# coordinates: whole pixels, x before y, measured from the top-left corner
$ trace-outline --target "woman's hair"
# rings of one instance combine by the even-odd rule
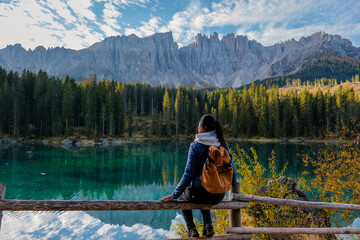
[[[227,147],[227,145],[224,138],[223,131],[223,127],[220,121],[219,121],[213,116],[208,114],[202,116],[199,122],[199,126],[203,128],[205,132],[216,130],[216,134],[218,139],[219,139],[220,144],[225,148]]]

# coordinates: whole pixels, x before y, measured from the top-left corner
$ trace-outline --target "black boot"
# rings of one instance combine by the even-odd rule
[[[199,237],[199,234],[196,229],[193,219],[192,210],[181,210],[183,216],[188,230],[188,237]]]
[[[194,228],[188,229],[188,237],[199,237],[199,234],[196,228],[197,227],[192,227]]]
[[[215,233],[212,223],[206,223],[205,225],[204,223],[203,232],[203,236],[205,236],[210,237],[214,235]]]

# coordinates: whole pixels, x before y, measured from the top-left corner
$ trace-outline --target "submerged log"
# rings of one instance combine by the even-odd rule
[[[205,209],[235,209],[248,208],[248,202],[241,202],[223,201],[217,205],[197,204],[180,201],[167,202],[153,201],[117,201],[113,200],[99,201],[92,200],[88,201],[66,200],[0,200],[0,210],[19,211],[93,211],[116,210],[176,210]]]
[[[249,227],[245,228],[225,228],[225,232],[227,233],[238,234],[360,234],[360,228],[258,228]]]
[[[247,201],[251,202],[264,203],[276,205],[284,205],[296,207],[310,208],[325,209],[347,210],[356,211],[360,211],[360,205],[350,204],[335,203],[323,202],[318,202],[306,201],[294,200],[284,199],[265,197],[251,195],[237,194],[233,194],[232,199],[235,201]]]

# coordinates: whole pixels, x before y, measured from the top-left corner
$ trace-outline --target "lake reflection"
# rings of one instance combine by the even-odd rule
[[[47,199],[88,200],[157,200],[163,196],[170,194],[181,178],[185,165],[190,142],[150,142],[148,143],[125,144],[118,147],[110,148],[95,147],[82,149],[66,149],[34,144],[2,148],[0,152],[0,181],[7,184],[6,199]],[[178,211],[93,211],[89,212],[60,212],[56,213],[42,212],[5,212],[2,229],[0,236],[12,236],[16,239],[32,239],[37,233],[39,238],[45,239],[62,237],[66,239],[79,238],[87,239],[87,236],[105,236],[109,239],[125,239],[129,236],[140,238],[138,233],[143,229],[143,235],[168,237],[174,233],[169,233],[172,220],[176,218]],[[279,170],[287,161],[288,167],[286,175],[292,177],[297,176],[304,168],[300,158],[297,154],[307,150],[308,146],[292,144],[276,144],[272,143],[260,144],[245,142],[239,142],[240,147],[248,150],[252,146],[257,150],[260,160],[266,164],[273,148],[276,152],[277,166]],[[24,228],[21,224],[17,225],[20,219],[23,225],[33,225],[41,228],[30,227]],[[81,234],[76,236],[76,224],[80,227]],[[235,149],[235,143],[230,142],[230,148]],[[46,231],[50,231],[53,235],[47,235]],[[45,219],[50,219],[47,226]],[[87,219],[87,224],[81,221]],[[73,222],[70,226],[68,221]],[[86,227],[81,228],[81,224]]]

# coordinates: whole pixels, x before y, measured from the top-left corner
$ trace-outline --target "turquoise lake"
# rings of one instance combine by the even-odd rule
[[[0,148],[0,182],[7,184],[5,199],[37,199],[94,200],[157,200],[166,195],[171,194],[177,183],[181,178],[187,158],[188,148],[191,142],[169,142],[161,141],[126,144],[110,148],[95,147],[87,148],[74,148],[68,149],[35,144],[16,145]],[[171,225],[180,217],[180,211],[107,211],[73,212],[12,212],[4,211],[0,239],[132,239],[163,238],[176,237],[171,229]],[[230,142],[230,148],[234,150],[236,144],[248,151],[251,146],[256,149],[260,160],[266,164],[272,150],[276,152],[276,162],[278,169],[288,162],[286,177],[297,177],[305,169],[299,155],[312,149],[309,145],[286,143],[276,143]]]

